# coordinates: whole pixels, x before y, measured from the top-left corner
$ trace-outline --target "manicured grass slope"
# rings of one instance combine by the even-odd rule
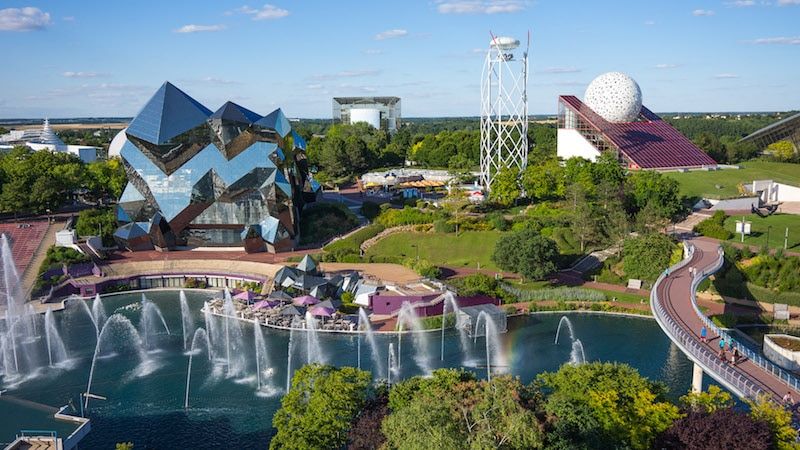
[[[745,220],[752,222],[750,235],[745,235],[744,244],[762,246],[767,242],[767,232],[769,227],[769,244],[770,248],[783,248],[784,244],[784,236],[786,228],[789,227],[788,246],[788,251],[800,251],[800,215],[782,214],[774,214],[766,218],[765,219],[753,214],[745,216]],[[724,225],[727,230],[735,233],[736,221],[741,220],[742,216],[730,216],[725,219]],[[737,234],[729,241],[734,242],[741,242],[741,235]]]
[[[368,249],[366,256],[398,256],[408,258],[415,258],[418,250],[411,245],[416,245],[419,250],[419,257],[436,265],[455,267],[477,268],[478,261],[482,269],[498,270],[491,260],[495,245],[502,233],[497,231],[467,231],[461,233],[457,236],[453,233],[399,233],[387,236]]]
[[[728,198],[738,196],[738,184],[767,179],[800,187],[800,165],[796,164],[761,161],[751,161],[741,164],[742,169],[728,169],[710,172],[700,171],[681,173],[667,173],[666,175],[679,181],[682,194],[689,197]]]

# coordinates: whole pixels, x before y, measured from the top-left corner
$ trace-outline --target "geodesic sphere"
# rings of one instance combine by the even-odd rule
[[[607,121],[617,123],[634,121],[639,115],[642,105],[642,96],[640,88],[634,79],[626,74],[619,72],[608,72],[597,77],[590,83],[585,92],[583,102]]]

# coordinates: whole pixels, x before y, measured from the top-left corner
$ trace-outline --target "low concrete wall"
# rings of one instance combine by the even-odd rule
[[[764,336],[763,351],[766,358],[783,368],[791,371],[800,370],[800,351],[793,351],[784,348],[776,344],[772,338],[784,338],[800,342],[800,338],[783,334],[769,334]]]

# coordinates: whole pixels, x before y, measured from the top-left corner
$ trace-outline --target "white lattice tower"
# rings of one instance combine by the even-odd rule
[[[519,43],[516,39],[505,37],[492,37],[483,68],[481,88],[481,183],[487,191],[491,190],[491,185],[498,171],[509,166],[523,171],[527,165],[528,143],[527,133],[528,127],[527,81],[528,73],[528,50],[522,52],[521,58],[517,55]]]

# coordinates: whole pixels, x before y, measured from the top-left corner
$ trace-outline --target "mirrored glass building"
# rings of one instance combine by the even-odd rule
[[[229,101],[213,112],[168,82],[158,90],[115,141],[108,153],[120,155],[128,177],[128,183],[118,203],[116,215],[119,226],[114,235],[118,243],[129,250],[168,249],[179,245],[241,247],[251,252],[290,250],[298,240],[300,216],[305,203],[315,200],[320,187],[309,175],[305,153],[305,142],[292,128],[280,108],[263,116]]]

